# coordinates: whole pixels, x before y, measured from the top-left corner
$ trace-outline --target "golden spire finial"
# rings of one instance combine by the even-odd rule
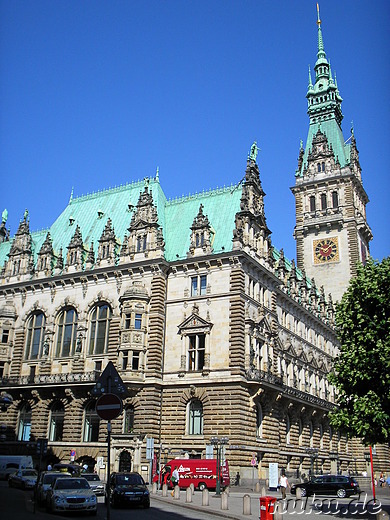
[[[317,1],[317,25],[320,26],[321,24],[320,16],[319,11],[319,5]]]

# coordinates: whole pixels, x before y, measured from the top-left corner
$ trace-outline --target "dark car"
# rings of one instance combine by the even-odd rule
[[[321,475],[312,477],[308,482],[304,482],[293,484],[291,487],[291,494],[295,495],[298,489],[300,489],[302,497],[313,495],[336,495],[340,498],[356,494],[360,494],[361,492],[358,482],[353,477],[338,475]]]
[[[85,478],[86,478],[89,483],[91,488],[95,493],[98,496],[104,496],[105,492],[105,486],[103,482],[101,480],[98,474],[94,473],[82,473],[81,476]]]
[[[80,465],[68,463],[57,463],[55,464],[54,464],[52,469],[57,472],[65,472],[70,473],[73,477],[80,476],[80,475],[82,471],[82,467]]]
[[[150,498],[149,491],[145,482],[141,475],[135,472],[120,472],[116,473],[113,473],[110,478],[110,503],[112,507],[128,505],[139,505],[149,509],[150,505]]]

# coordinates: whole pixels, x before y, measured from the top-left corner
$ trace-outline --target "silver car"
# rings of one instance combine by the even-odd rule
[[[38,472],[33,469],[23,469],[17,471],[9,476],[8,481],[10,487],[18,487],[22,489],[31,489],[35,487],[37,480],[38,476]]]
[[[50,489],[48,490],[46,498],[46,507],[48,511],[55,512],[62,512],[81,511],[88,512],[93,515],[97,515],[97,498],[86,479],[82,477],[67,477],[63,478],[57,478]]]
[[[41,473],[37,484],[36,495],[38,504],[42,505],[46,503],[46,498],[48,490],[49,490],[54,482],[58,478],[71,477],[70,473],[59,472],[55,471],[45,471]]]
[[[82,475],[81,476],[87,479],[89,483],[91,488],[95,493],[98,496],[104,496],[105,494],[105,485],[101,480],[98,474],[94,473],[82,473]]]

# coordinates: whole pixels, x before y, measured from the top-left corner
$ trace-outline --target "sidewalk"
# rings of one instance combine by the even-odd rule
[[[359,501],[357,496],[349,499],[339,500],[335,497],[324,497],[318,498],[310,497],[299,502],[296,501],[294,496],[288,494],[286,503],[282,501],[280,492],[266,491],[267,496],[277,497],[277,507],[283,518],[293,515],[304,514],[304,518],[324,520],[330,517],[363,519],[365,518],[374,519],[379,511],[383,509],[389,516],[390,510],[390,489],[382,489],[376,493],[378,505],[372,504],[372,493],[362,493]],[[174,499],[168,491],[168,497],[163,497],[161,489],[155,494],[151,494],[151,501],[167,502],[171,505],[196,511],[201,510],[206,513],[222,518],[234,520],[260,520],[260,493],[253,492],[251,488],[237,487],[230,489],[228,497],[228,510],[221,510],[221,496],[216,496],[215,491],[209,491],[209,506],[202,506],[202,492],[195,491],[190,502],[186,502],[187,495],[185,490],[180,491],[180,499]],[[244,495],[250,495],[250,514],[244,514]]]

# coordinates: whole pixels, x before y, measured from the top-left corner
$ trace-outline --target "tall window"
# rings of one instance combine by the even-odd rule
[[[60,315],[58,320],[57,333],[57,337],[56,356],[67,357],[73,354],[75,349],[77,332],[77,313],[74,308],[70,308],[63,311]]]
[[[96,412],[96,402],[91,402],[85,407],[84,424],[84,431],[83,442],[93,442],[98,441],[99,433],[99,427],[100,421],[99,417]]]
[[[95,307],[91,315],[90,325],[89,348],[89,354],[102,354],[106,351],[108,343],[109,326],[111,315],[111,308],[106,304],[102,304]]]
[[[135,316],[134,326],[136,330],[140,330],[142,326],[142,314],[136,313]]]
[[[207,284],[207,275],[199,275],[201,276],[197,276],[191,277],[191,296],[195,296],[204,295],[206,294]]]
[[[137,238],[137,252],[141,252],[146,250],[147,242],[147,236],[146,234],[144,235],[138,235]]]
[[[188,408],[188,435],[203,435],[203,406],[201,401],[197,399],[194,399],[190,401]]]
[[[125,411],[124,428],[124,433],[132,433],[134,430],[134,425],[135,413],[134,406],[130,405],[131,406],[126,407]]]
[[[19,414],[18,435],[18,441],[30,441],[31,428],[32,414],[31,408],[28,404],[24,404],[20,410]]]
[[[42,354],[43,342],[44,338],[45,326],[45,317],[43,313],[36,313],[30,317],[27,327],[26,352],[26,359],[38,359]]]
[[[327,208],[327,198],[325,193],[324,193],[322,194],[321,195],[321,209],[324,210]]]
[[[291,442],[291,423],[289,415],[286,415],[286,444],[290,444]]]
[[[50,416],[49,437],[49,441],[63,441],[63,435],[64,415],[65,417],[64,408],[62,403],[55,403],[52,408]]]
[[[332,192],[332,204],[333,208],[337,208],[339,204],[338,201],[338,195],[337,191],[333,191],[335,192]]]
[[[309,200],[310,202],[310,212],[314,212],[316,210],[316,206],[315,197],[316,196],[312,195]]]
[[[262,408],[260,404],[257,404],[256,409],[256,434],[257,438],[262,438],[263,436],[263,413]]]
[[[188,356],[188,371],[195,371],[202,370],[204,366],[205,360],[205,334],[200,334],[198,335],[192,335],[188,336],[189,343]]]

